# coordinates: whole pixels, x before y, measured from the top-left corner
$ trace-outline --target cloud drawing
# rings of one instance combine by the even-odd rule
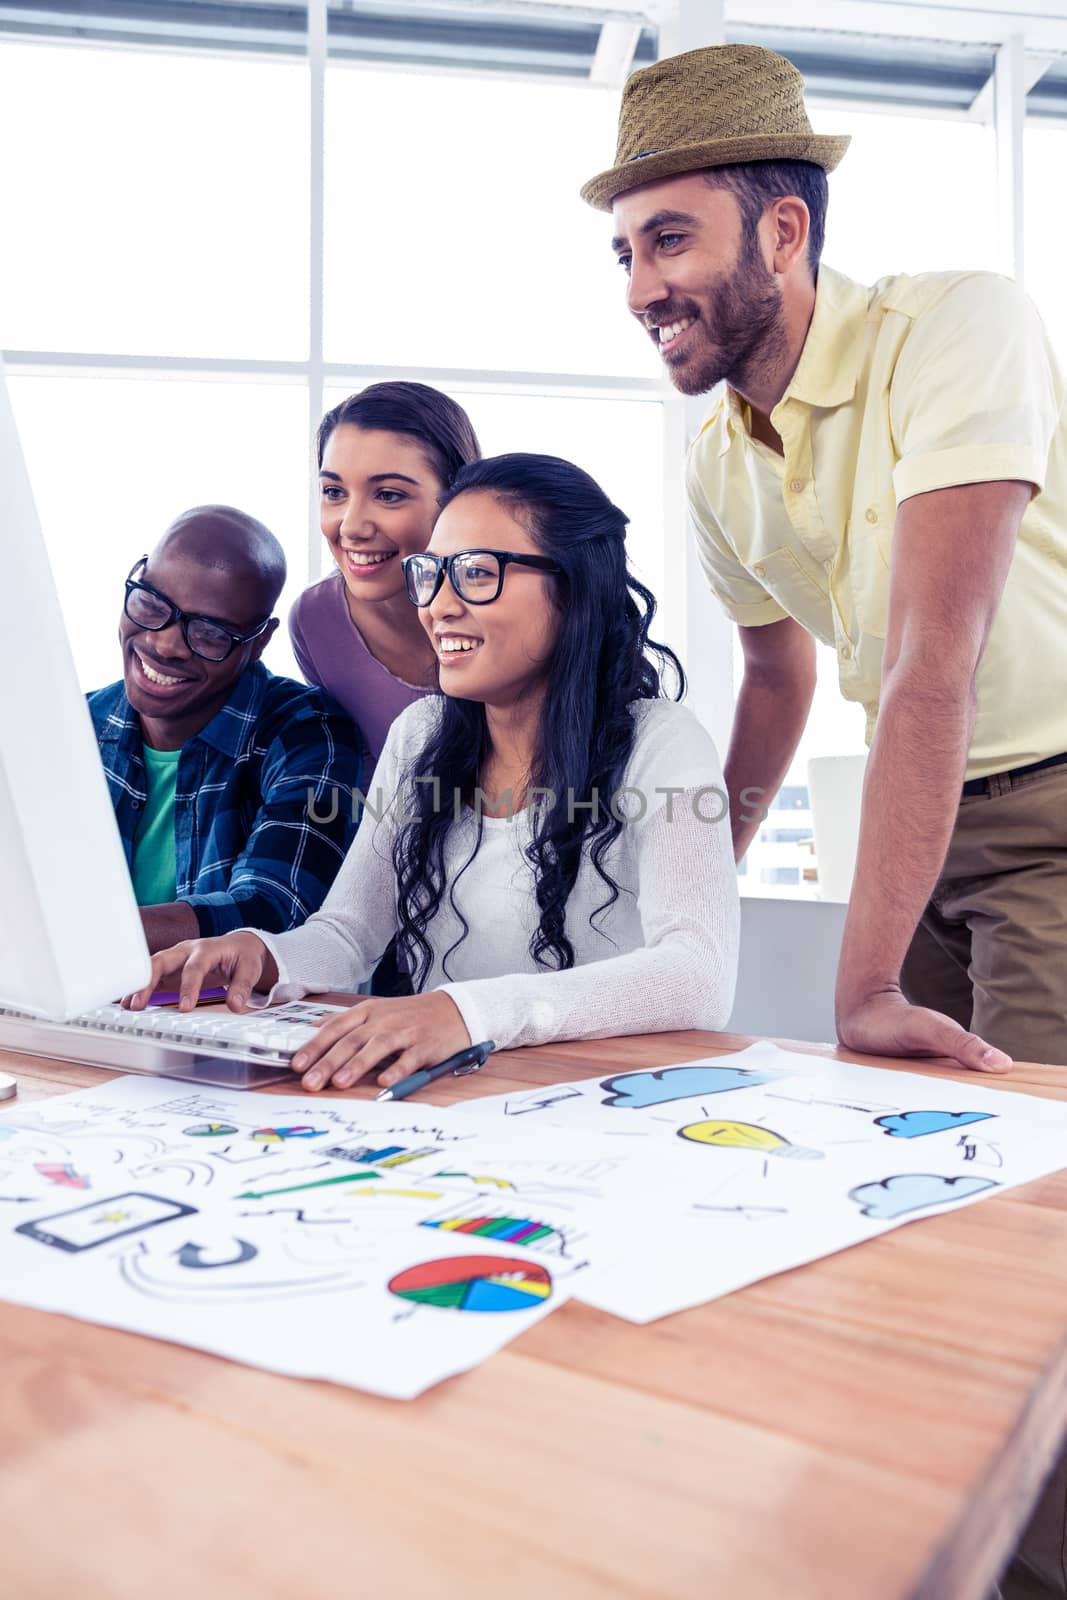
[[[887,1135],[900,1138],[916,1138],[993,1118],[993,1113],[935,1111],[931,1110],[916,1110],[903,1113],[878,1117],[874,1119],[876,1125],[882,1127]]]
[[[602,1104],[615,1107],[637,1109],[660,1105],[682,1099],[708,1095],[746,1087],[754,1087],[776,1079],[780,1074],[772,1072],[759,1072],[720,1065],[695,1064],[651,1071],[644,1071],[621,1075],[602,1081],[600,1087],[610,1095]]]
[[[849,1198],[859,1206],[864,1216],[879,1220],[891,1220],[910,1212],[952,1203],[999,1185],[988,1179],[971,1176],[946,1177],[932,1174],[900,1174],[881,1181],[862,1184],[849,1191]]]

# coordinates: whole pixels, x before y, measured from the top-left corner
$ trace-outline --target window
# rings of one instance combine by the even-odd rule
[[[659,361],[649,339],[624,311],[624,279],[610,251],[611,219],[580,201],[579,185],[610,161],[618,112],[618,93],[563,81],[523,82],[485,76],[415,73],[332,65],[327,75],[325,340],[327,360],[411,367],[465,367],[520,372],[586,372],[660,379]]]
[[[0,170],[0,207],[34,223],[10,232],[0,264],[0,342],[79,673],[88,688],[118,675],[113,623],[123,575],[182,509],[215,501],[238,504],[271,525],[286,547],[291,576],[281,607],[322,570],[321,549],[309,535],[309,437],[319,364],[326,361],[325,405],[396,369],[449,389],[471,412],[487,451],[534,450],[564,455],[588,469],[630,517],[629,543],[638,572],[656,593],[663,591],[663,436],[660,371],[652,346],[626,315],[606,217],[589,211],[576,191],[613,149],[618,93],[553,74],[536,81],[484,72],[427,72],[330,57],[325,96],[323,349],[309,351],[309,263],[314,232],[306,7],[262,14],[254,29],[236,8],[201,6],[195,21],[134,4],[125,18],[140,47],[0,36],[0,135],[21,157]],[[267,649],[274,670],[295,670],[283,630]],[[347,50],[350,17],[336,18],[330,44]],[[113,24],[81,7],[78,33]],[[670,637],[678,624],[661,610],[657,634]],[[530,130],[552,130],[535,151]]]
[[[4,348],[283,359],[304,359],[307,342],[308,123],[306,65],[296,60],[139,51],[0,40],[0,145],[9,155],[0,165],[0,212],[9,223],[0,260],[0,346]]]
[[[1063,125],[1042,126],[1030,121],[1026,128],[1024,143],[1024,170],[1025,224],[1024,255],[1026,286],[1042,315],[1060,363],[1061,371],[1067,372],[1067,304],[1063,291],[1063,251],[1065,232],[1064,175],[1067,164],[1067,128]]]
[[[285,547],[290,578],[279,608],[282,616],[306,580],[307,472],[305,452],[306,398],[300,386],[96,377],[13,375],[9,387],[81,683],[86,690],[110,683],[122,674],[116,636],[126,574],[180,512],[202,503],[231,503],[265,521]],[[264,661],[277,673],[295,671],[284,627],[268,645]]]
[[[852,135],[852,144],[831,178],[824,260],[865,284],[899,272],[915,273],[963,268],[998,270],[996,215],[996,143],[992,127],[969,120],[869,113],[815,104],[811,115],[820,132]]]

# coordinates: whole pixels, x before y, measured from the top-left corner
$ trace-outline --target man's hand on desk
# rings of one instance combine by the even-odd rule
[[[943,1057],[965,1068],[986,1073],[1002,1073],[1011,1070],[1012,1059],[940,1012],[910,1005],[897,985],[888,984],[877,991],[851,1000],[838,995],[837,1010],[837,1031],[841,1046],[863,1053],[893,1057]]]
[[[145,987],[123,998],[122,1004],[129,1009],[142,1009],[156,990],[167,986],[163,980],[178,980],[179,1010],[186,1011],[195,1007],[202,988],[225,985],[227,989],[226,1005],[233,1011],[243,1012],[253,989],[271,990],[279,975],[274,960],[260,939],[248,930],[239,930],[226,935],[212,938],[187,940],[155,954],[152,959],[151,979]]]
[[[473,1043],[458,1009],[450,997],[440,990],[427,993],[396,998],[370,997],[319,1025],[317,1037],[302,1047],[292,1061],[293,1069],[302,1073],[302,1087],[312,1090],[321,1089],[331,1082],[335,1088],[347,1088],[369,1072],[385,1067],[376,1081],[387,1089],[417,1070],[437,1064]]]

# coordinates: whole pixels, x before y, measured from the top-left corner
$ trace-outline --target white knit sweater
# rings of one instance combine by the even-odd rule
[[[466,938],[447,891],[427,931],[434,958],[425,986],[451,995],[474,1042],[492,1038],[500,1048],[554,1041],[692,1028],[723,1028],[731,1011],[736,974],[739,921],[738,893],[720,764],[710,735],[688,709],[666,700],[635,703],[635,743],[615,808],[631,817],[603,861],[621,891],[616,903],[589,922],[609,892],[585,855],[567,905],[566,930],[575,954],[575,967],[559,972],[538,967],[528,948],[538,922],[533,870],[521,852],[532,836],[529,815],[482,819],[482,842],[467,866],[477,835],[477,818],[463,806],[446,842],[446,869],[452,900],[470,927]],[[369,799],[380,820],[368,810],[322,909],[298,929],[277,936],[256,930],[275,958],[280,976],[270,999],[295,999],[310,992],[351,991],[368,978],[397,929],[393,841],[412,792],[399,794],[400,783],[437,725],[441,703],[434,696],[411,705],[394,721],[376,769]],[[453,812],[453,796],[442,794],[439,802]]]

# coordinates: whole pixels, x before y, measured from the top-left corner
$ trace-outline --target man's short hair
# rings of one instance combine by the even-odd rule
[[[767,207],[782,196],[795,195],[805,201],[810,217],[807,256],[813,279],[817,273],[824,241],[828,190],[827,174],[821,166],[802,160],[767,160],[727,165],[705,169],[703,175],[710,186],[729,190],[738,201],[747,236],[752,237]]]

